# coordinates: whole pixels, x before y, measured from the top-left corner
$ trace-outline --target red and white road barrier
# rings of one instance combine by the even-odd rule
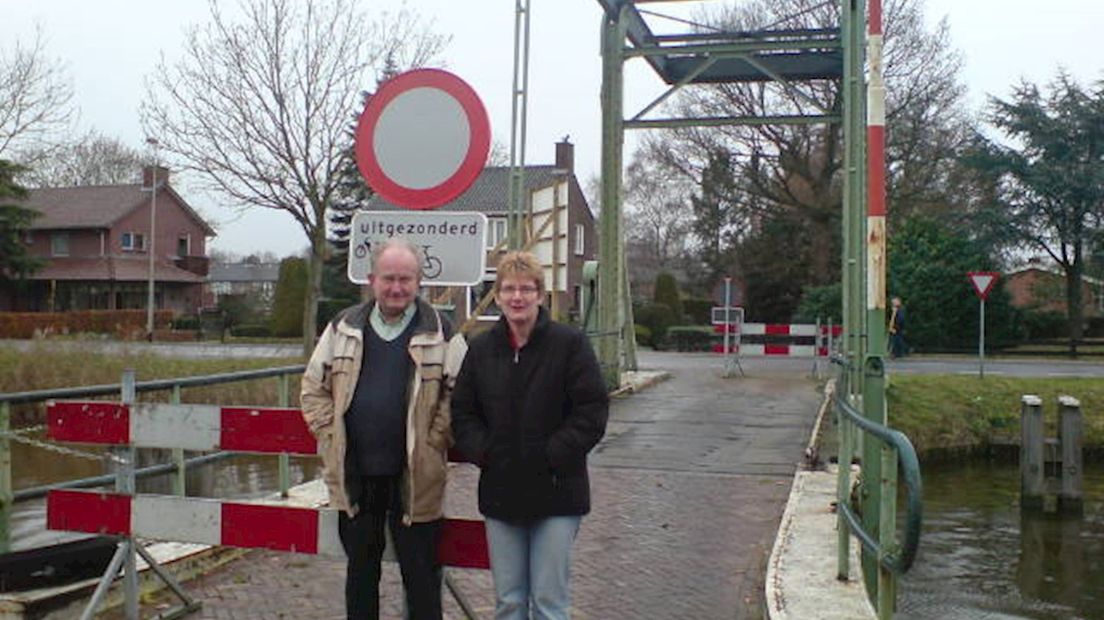
[[[154,495],[135,495],[73,490],[53,490],[47,497],[47,529],[248,548],[260,548],[306,554],[344,556],[337,529],[338,511],[253,503],[240,503],[200,498]],[[438,549],[438,558],[443,565],[469,568],[490,568],[482,521],[446,519]]]
[[[235,502],[175,496],[118,494],[90,491],[56,490],[49,493],[47,501],[47,525],[49,529],[251,548],[263,548],[309,554],[344,555],[337,533],[337,511],[281,505]],[[99,401],[50,403],[47,408],[47,437],[56,441],[138,447],[316,455],[318,446],[297,408],[220,407],[211,405],[125,404]],[[444,565],[471,568],[489,568],[484,523],[477,520],[445,519],[438,555]]]
[[[275,454],[312,455],[317,454],[317,444],[304,421],[300,410],[295,408],[280,408],[222,407],[214,405],[149,403],[127,404],[97,401],[78,402],[62,401],[49,404],[47,435],[53,441],[114,445],[127,445],[146,448],[179,448],[198,451],[218,450]]]
[[[740,338],[738,344],[730,345],[730,351],[747,357],[760,356],[821,357],[829,356],[829,334],[831,339],[838,339],[842,334],[842,325],[744,323],[742,323],[739,327]],[[813,338],[816,344],[797,344],[772,342],[760,343],[751,343],[742,341],[746,337],[757,339],[777,340],[783,338],[799,338],[806,339]],[[717,344],[712,347],[714,353],[722,353],[725,345]],[[724,326],[715,326],[716,333],[724,333]],[[729,327],[730,333],[736,332],[737,325]]]

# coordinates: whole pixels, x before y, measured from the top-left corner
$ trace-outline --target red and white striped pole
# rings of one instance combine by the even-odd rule
[[[877,316],[877,322],[868,323],[871,337],[870,348],[874,355],[885,355],[886,263],[886,199],[885,176],[885,91],[883,69],[882,0],[869,0],[867,56],[869,65],[867,93],[867,156],[868,202],[867,231],[867,308],[871,315],[871,322]]]

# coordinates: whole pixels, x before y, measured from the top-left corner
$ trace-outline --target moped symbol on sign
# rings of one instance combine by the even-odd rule
[[[361,211],[354,216],[349,237],[348,277],[354,283],[367,283],[371,268],[372,247],[393,237],[402,237],[412,242],[422,250],[424,257],[422,268],[422,284],[429,286],[468,286],[482,282],[486,259],[485,236],[487,219],[484,214],[475,212],[387,211]]]

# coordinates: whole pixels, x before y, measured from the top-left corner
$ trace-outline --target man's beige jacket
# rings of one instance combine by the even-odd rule
[[[412,380],[407,392],[406,463],[402,477],[404,523],[431,521],[442,517],[447,468],[447,450],[451,446],[450,415],[450,395],[467,349],[463,336],[457,333],[448,339],[448,325],[432,307],[419,298],[415,327],[408,348],[413,365]],[[318,441],[323,464],[323,477],[328,489],[330,506],[354,516],[360,508],[350,501],[349,485],[346,479],[346,434],[344,417],[350,405],[363,363],[372,363],[363,359],[363,332],[373,305],[371,301],[345,309],[328,324],[316,346],[303,375],[300,402],[305,420]]]

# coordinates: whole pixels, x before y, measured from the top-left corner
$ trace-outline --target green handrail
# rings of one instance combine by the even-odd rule
[[[10,550],[10,518],[14,501],[38,494],[41,489],[31,489],[32,493],[17,493],[12,489],[9,438],[10,411],[12,405],[41,402],[58,399],[68,399],[121,394],[122,382],[113,384],[60,388],[0,394],[0,554]],[[281,406],[287,406],[289,398],[287,376],[304,373],[305,364],[216,374],[153,380],[135,383],[135,392],[173,390],[173,401],[178,403],[180,390],[185,387],[195,387],[274,377],[280,378],[279,400]],[[204,464],[222,457],[223,453],[192,459],[186,462],[183,458],[183,451],[174,454],[174,463],[161,467],[156,473],[176,471],[181,475],[188,465]],[[289,484],[287,455],[279,455],[280,481],[280,493],[286,497]],[[69,485],[84,485],[92,479],[69,481]],[[178,484],[177,492],[183,494],[183,484]],[[62,482],[58,487],[67,486]]]
[[[880,564],[893,573],[899,575],[906,573],[913,565],[919,545],[922,523],[922,482],[919,463],[914,447],[906,436],[899,431],[872,421],[866,418],[845,400],[843,395],[847,394],[848,363],[837,357],[831,361],[841,367],[841,387],[836,390],[835,401],[838,412],[848,421],[894,450],[898,464],[903,474],[906,488],[906,507],[905,530],[902,543],[898,545],[895,541],[882,546],[863,526],[860,517],[854,513],[849,504],[849,498],[841,494],[837,499],[838,509],[847,522],[849,528],[867,550],[878,555]],[[841,454],[838,461],[841,468],[850,463],[850,454]],[[896,501],[895,493],[887,496]]]
[[[286,366],[189,377],[162,379],[139,382],[135,384],[136,392],[156,391],[171,389],[177,386],[184,387],[194,387],[287,375],[300,374],[305,370],[305,365]],[[88,386],[60,388],[0,394],[0,403],[9,403],[13,404],[39,402],[47,400],[118,394],[122,387],[121,383]]]

